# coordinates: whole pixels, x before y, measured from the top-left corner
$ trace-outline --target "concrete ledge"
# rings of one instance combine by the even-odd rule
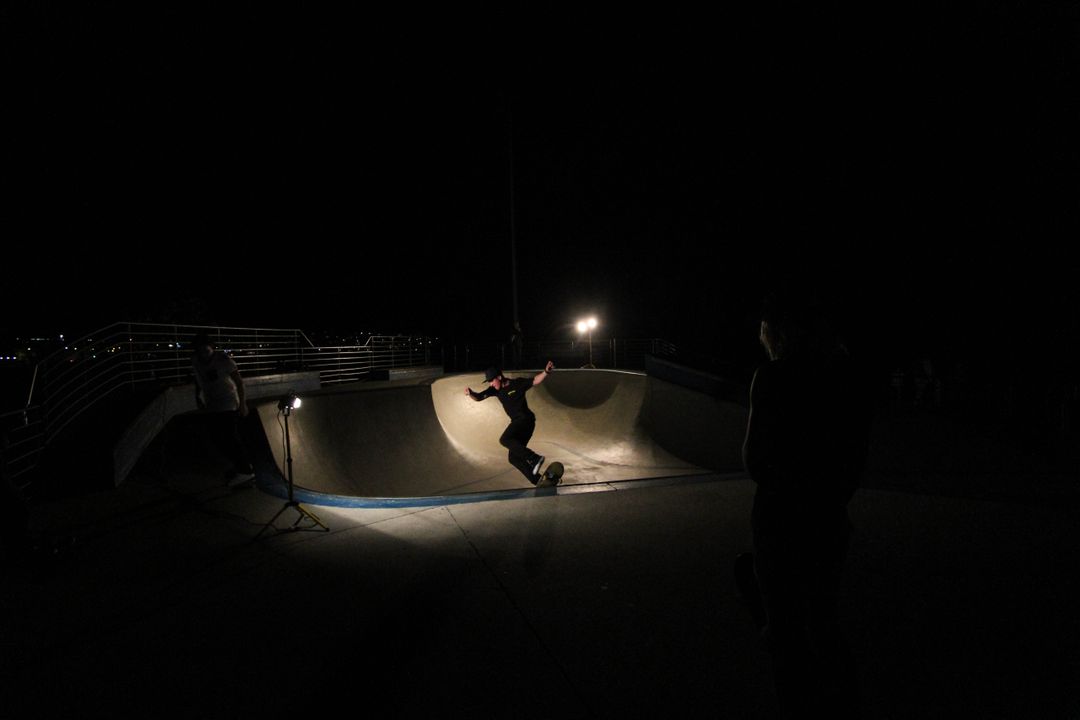
[[[258,376],[244,379],[245,388],[249,399],[255,400],[281,396],[290,391],[300,393],[318,390],[321,386],[318,371],[302,371],[297,372]],[[195,390],[191,389],[192,397]]]
[[[372,378],[378,380],[387,380],[392,381],[433,379],[444,375],[444,368],[441,366],[420,366],[418,367],[412,367],[394,368],[378,370],[372,372]]]
[[[113,451],[114,484],[118,486],[127,478],[143,452],[174,416],[197,411],[194,383],[167,388],[146,406],[118,439]],[[257,376],[244,379],[246,397],[250,401],[279,396],[291,391],[300,393],[320,389],[319,374],[316,370],[300,372]]]
[[[652,356],[646,355],[645,362],[647,375],[720,399],[747,407],[749,406],[749,388],[721,377]]]

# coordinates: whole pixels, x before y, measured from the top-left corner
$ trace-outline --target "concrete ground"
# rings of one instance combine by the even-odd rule
[[[32,573],[4,565],[1,645],[5,716],[88,716],[277,717],[336,713],[405,717],[607,718],[640,716],[750,718],[775,717],[768,658],[738,599],[730,568],[736,554],[748,548],[752,483],[743,476],[707,476],[643,486],[609,484],[604,491],[397,510],[311,507],[332,530],[255,536],[283,502],[254,488],[227,491],[212,462],[176,462],[176,446],[173,459],[116,490],[35,508],[34,523],[41,532],[77,534],[73,549],[47,573]],[[864,489],[852,503],[855,537],[844,587],[843,611],[869,718],[1080,718],[1080,556],[1075,503],[1020,503]]]

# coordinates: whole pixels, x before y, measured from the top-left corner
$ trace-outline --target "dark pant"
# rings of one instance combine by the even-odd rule
[[[252,473],[252,468],[248,454],[240,433],[240,423],[242,419],[236,412],[227,411],[206,413],[206,425],[214,446],[226,457],[232,466],[232,471],[236,473]]]
[[[507,448],[509,452],[509,462],[523,474],[532,484],[536,484],[537,480],[532,471],[539,456],[528,448],[527,445],[535,429],[535,416],[527,416],[512,420],[510,424],[499,439],[500,444]]]
[[[773,660],[774,679],[783,718],[821,715],[836,718],[857,717],[859,709],[856,670],[838,620],[838,589],[851,531],[846,512],[829,513],[832,517],[807,519],[804,508],[802,517],[785,513],[755,513],[753,525],[754,543],[754,568],[767,618],[767,625],[763,633]]]

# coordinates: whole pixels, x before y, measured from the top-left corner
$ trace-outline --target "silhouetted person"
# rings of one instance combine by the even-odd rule
[[[528,407],[526,397],[527,391],[543,382],[554,367],[552,362],[548,361],[544,370],[532,378],[520,378],[508,379],[504,377],[501,370],[494,367],[488,368],[485,374],[485,382],[491,385],[481,393],[476,393],[470,388],[466,388],[466,395],[478,402],[493,397],[498,398],[511,421],[499,440],[500,444],[508,449],[510,463],[522,473],[533,485],[537,484],[541,476],[539,472],[545,458],[526,447],[535,429],[535,415]]]
[[[254,477],[253,470],[240,434],[240,420],[248,414],[244,385],[236,364],[228,354],[215,348],[214,344],[206,334],[199,334],[193,341],[193,368],[196,381],[195,385],[196,401],[199,408],[206,411],[206,422],[214,443],[230,462],[232,466],[225,476],[231,486],[246,483]]]
[[[736,561],[741,588],[757,606],[755,613],[773,660],[774,678],[783,717],[853,717],[858,715],[857,676],[837,619],[837,591],[852,529],[846,508],[860,481],[868,445],[869,405],[849,356],[822,314],[805,301],[772,298],[765,303],[759,336],[770,360],[756,371],[751,388],[751,408],[743,451],[746,468],[757,486],[752,513],[753,544],[752,573],[747,577],[748,555]]]

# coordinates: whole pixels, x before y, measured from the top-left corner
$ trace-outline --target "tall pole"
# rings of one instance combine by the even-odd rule
[[[521,334],[521,327],[518,323],[517,310],[517,232],[514,208],[514,108],[510,104],[512,100],[507,98],[507,140],[510,150],[510,276],[513,294],[514,324],[514,334]]]
[[[284,411],[285,432],[286,440],[286,457],[288,477],[288,504],[294,503],[293,480],[293,461],[291,453],[291,440],[289,430],[289,418],[291,414],[291,407],[287,406]]]

